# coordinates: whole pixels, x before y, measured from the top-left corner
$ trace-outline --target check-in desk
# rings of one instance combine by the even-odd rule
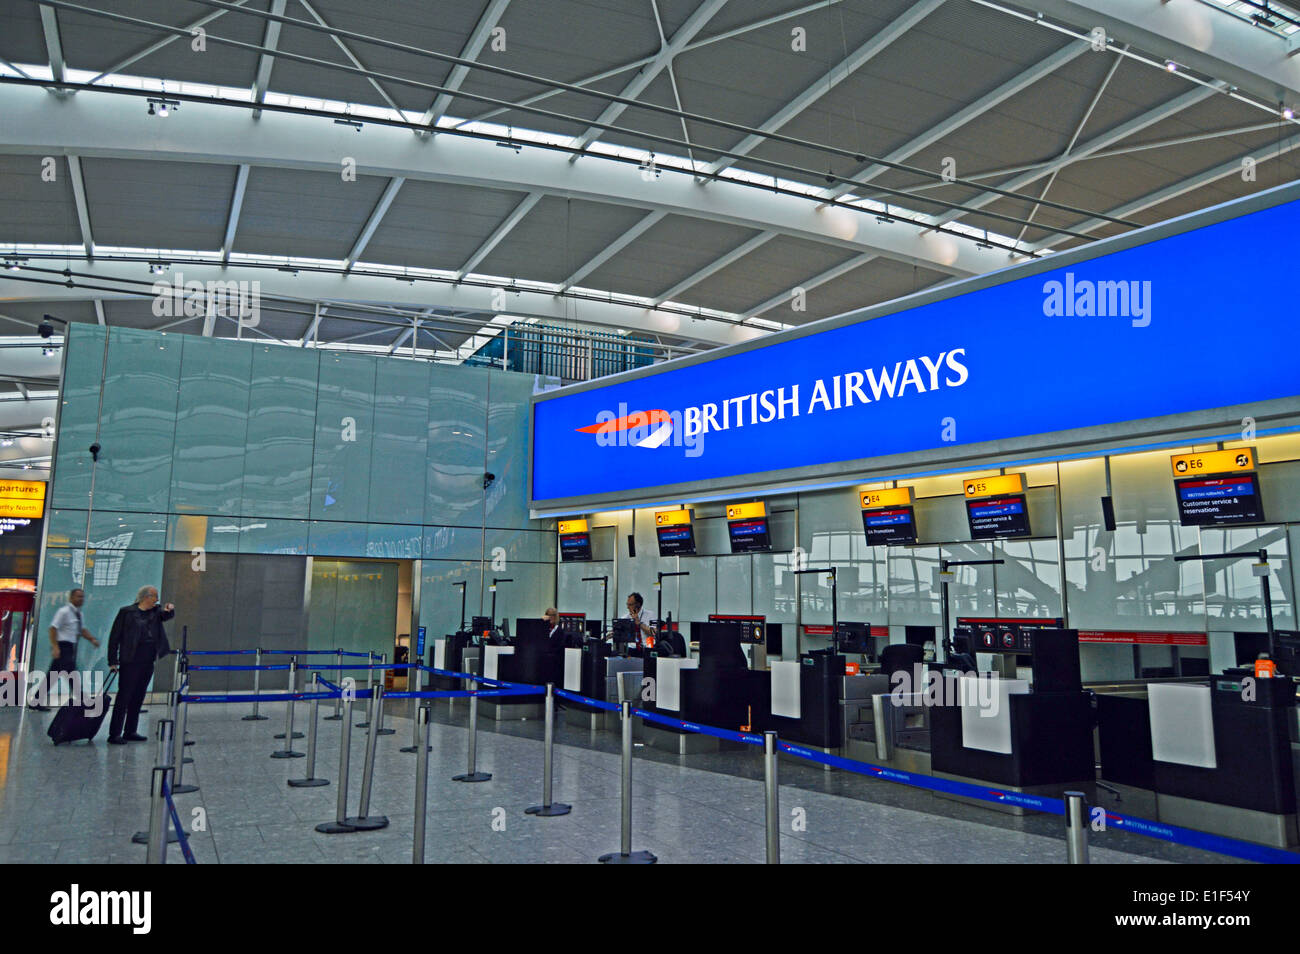
[[[1212,676],[1207,683],[1151,683],[1144,692],[1098,693],[1098,728],[1103,780],[1155,792],[1157,819],[1169,824],[1284,847],[1297,844],[1297,713],[1294,682],[1288,678],[1242,680],[1241,675]]]
[[[644,659],[644,676],[653,680],[653,698],[640,702],[641,707],[669,718],[737,731],[752,723],[754,708],[752,704],[756,685],[767,678],[765,674],[738,667],[711,667],[695,658],[662,657],[650,652]],[[683,754],[705,751],[717,751],[721,746],[721,739],[647,721],[644,726],[644,737],[649,744]]]
[[[839,749],[844,743],[844,715],[841,703],[845,678],[845,656],[828,652],[812,652],[801,656],[797,661],[773,661],[767,679],[769,692],[766,716],[755,720],[755,730],[775,730],[781,739],[825,750]]]
[[[562,661],[545,639],[525,639],[521,637],[512,645],[486,645],[482,647],[482,664],[478,673],[485,679],[542,686],[548,682],[560,684]],[[536,694],[481,698],[478,710],[488,718],[500,721],[519,719],[543,718],[544,713],[544,690]]]
[[[642,658],[612,655],[610,645],[599,639],[587,639],[581,648],[569,647],[564,650],[563,673],[563,688],[595,700],[614,703],[627,699],[640,705],[641,677],[644,663]],[[566,699],[564,705],[567,711],[566,722],[573,725],[577,719],[586,722],[589,715],[590,729],[618,728],[617,714]],[[619,684],[620,679],[625,683],[621,693]]]
[[[945,704],[930,706],[931,771],[936,776],[1020,791],[1059,797],[1067,787],[1092,785],[1095,780],[1091,701],[1085,691],[1033,692],[1026,680],[992,679],[986,674],[944,677]],[[1003,809],[1021,815],[1024,810],[1012,805]]]
[[[464,652],[472,643],[472,637],[467,633],[459,632],[454,634],[449,634],[443,638],[434,640],[432,667],[436,669],[464,672],[474,671],[465,667]],[[441,676],[432,676],[430,682],[431,688],[441,691],[457,690],[462,688],[462,680],[453,677]]]

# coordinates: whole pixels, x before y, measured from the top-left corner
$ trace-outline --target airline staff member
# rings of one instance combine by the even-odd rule
[[[637,631],[638,647],[643,646],[646,637],[654,637],[655,633],[648,611],[643,609],[643,599],[640,593],[632,592],[627,598],[628,618],[632,620]]]
[[[549,628],[547,636],[551,650],[559,651],[565,648],[567,636],[560,626],[560,617],[557,607],[548,607],[543,614]]]

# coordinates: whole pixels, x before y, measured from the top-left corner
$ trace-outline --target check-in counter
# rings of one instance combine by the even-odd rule
[[[454,633],[433,641],[433,668],[452,671],[467,672],[475,671],[467,667],[464,657],[465,650],[471,646],[471,637],[464,633]],[[462,681],[453,677],[435,676],[430,679],[431,688],[444,691],[460,689]]]
[[[1032,692],[1025,680],[996,679],[972,674],[945,678],[944,691],[948,704],[930,706],[931,770],[935,775],[1010,789],[1057,795],[1067,785],[1088,785],[1095,781],[1092,715],[1089,695],[1085,692]]]
[[[1155,792],[1157,818],[1170,824],[1283,847],[1297,844],[1297,713],[1294,682],[1288,678],[1243,680],[1239,675],[1223,675],[1201,683],[1153,683],[1141,690],[1097,694],[1099,742],[1103,780]]]

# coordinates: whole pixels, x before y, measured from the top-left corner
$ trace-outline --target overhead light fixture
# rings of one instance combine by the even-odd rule
[[[181,104],[177,101],[164,98],[150,98],[147,100],[148,106],[148,114],[152,116],[155,115],[164,118],[168,116],[170,110],[178,109]]]
[[[48,339],[54,334],[54,322],[58,322],[66,327],[68,321],[46,313],[38,325],[37,331],[41,338]]]
[[[1168,60],[1165,67],[1167,71],[1172,73],[1178,71],[1178,64],[1172,60]]]
[[[149,271],[153,274],[164,274],[169,268],[169,263],[159,261],[149,262]]]
[[[1281,115],[1284,120],[1292,120],[1294,117],[1294,111],[1292,107],[1284,105],[1281,111]]]
[[[57,352],[57,348],[53,347],[44,347],[42,350],[42,354],[47,357],[54,356]]]
[[[357,121],[348,119],[335,119],[333,123],[340,125],[353,127],[357,132],[361,131],[363,124]]]
[[[7,256],[4,260],[4,266],[7,270],[16,271],[20,270],[22,264],[26,262],[26,258]]]
[[[7,447],[13,446],[14,442],[14,439],[10,437],[5,437],[0,440],[0,446]]]

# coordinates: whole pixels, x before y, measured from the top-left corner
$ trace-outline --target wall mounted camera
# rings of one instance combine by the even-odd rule
[[[483,489],[488,490],[495,480],[495,474],[486,471],[483,476]]]
[[[97,462],[101,447],[100,443],[96,441],[90,445],[89,450],[93,461]]]

